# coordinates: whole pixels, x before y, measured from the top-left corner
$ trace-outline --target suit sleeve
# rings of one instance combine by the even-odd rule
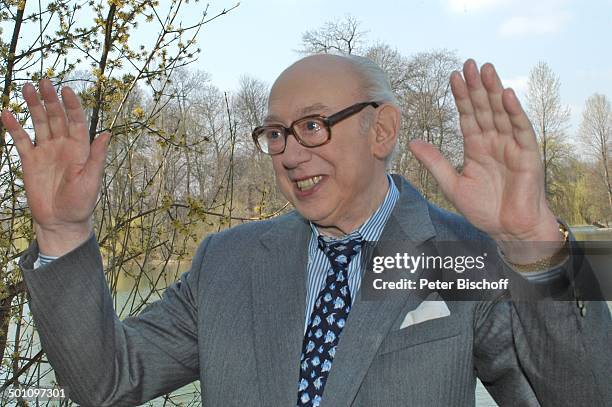
[[[84,406],[109,406],[136,405],[176,389],[197,379],[199,370],[197,326],[197,299],[198,277],[208,239],[200,246],[189,271],[181,276],[180,280],[166,289],[162,299],[149,305],[140,315],[120,321],[114,310],[110,293],[104,275],[100,250],[93,235],[89,240],[73,251],[34,271],[31,266],[39,253],[35,242],[22,258],[20,263],[30,296],[30,306],[43,347],[61,385],[65,386],[71,399]]]
[[[583,406],[612,406],[612,388],[610,380],[612,376],[612,322],[606,301],[585,301],[580,298],[580,286],[588,285],[590,290],[594,286],[587,276],[591,273],[589,264],[578,256],[571,256],[568,264],[579,265],[579,275],[574,268],[564,270],[565,281],[552,289],[550,283],[541,287],[533,286],[533,282],[527,282],[536,293],[550,295],[564,300],[536,298],[517,300],[524,293],[497,301],[480,303],[476,313],[474,358],[478,376],[494,398],[500,405]]]

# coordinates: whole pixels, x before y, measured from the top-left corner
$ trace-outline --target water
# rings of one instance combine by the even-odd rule
[[[598,228],[594,226],[588,225],[580,226],[571,227],[571,230],[575,236],[577,240],[602,241],[612,241],[612,228]]]

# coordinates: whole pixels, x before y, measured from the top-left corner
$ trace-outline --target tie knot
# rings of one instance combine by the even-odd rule
[[[354,233],[343,239],[339,240],[335,240],[319,235],[318,240],[318,245],[319,247],[329,259],[333,267],[346,268],[355,255],[356,255],[360,252],[362,243],[362,236],[358,233]]]

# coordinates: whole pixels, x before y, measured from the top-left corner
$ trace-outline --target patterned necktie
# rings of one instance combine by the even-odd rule
[[[316,407],[320,404],[323,392],[335,354],[340,335],[345,324],[351,307],[351,295],[348,283],[348,266],[351,259],[361,251],[362,237],[358,234],[353,234],[345,239],[333,241],[319,235],[318,239],[319,247],[329,259],[332,267],[327,273],[325,285],[321,290],[317,298],[309,320],[303,343],[300,367],[300,380],[298,384],[298,397],[297,406],[303,406]]]

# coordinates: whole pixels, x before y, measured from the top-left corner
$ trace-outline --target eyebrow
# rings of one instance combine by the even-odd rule
[[[321,113],[330,108],[328,106],[321,103],[315,103],[315,104],[304,107],[296,111],[295,115],[297,119],[313,114]],[[271,122],[284,123],[284,120],[277,116],[273,114],[269,114],[264,118],[264,122],[267,123]]]
[[[329,107],[321,103],[315,103],[315,104],[305,107],[299,110],[298,113],[299,117],[303,117],[302,116],[316,113],[320,113],[325,110]]]

